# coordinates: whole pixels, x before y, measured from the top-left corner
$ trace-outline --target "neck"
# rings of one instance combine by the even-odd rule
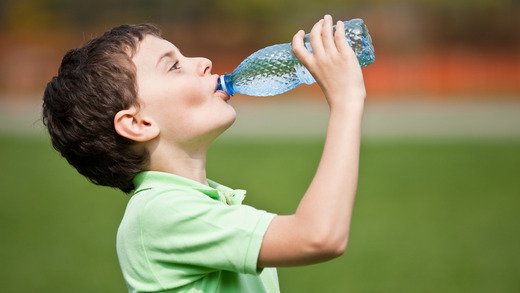
[[[195,148],[176,146],[160,146],[160,145],[150,151],[150,157],[149,170],[171,173],[177,175],[208,185],[205,166],[206,166],[207,147],[199,147]]]

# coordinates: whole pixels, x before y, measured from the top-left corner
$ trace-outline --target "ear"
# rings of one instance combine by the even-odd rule
[[[160,130],[156,122],[149,118],[141,115],[135,107],[131,107],[131,108],[119,111],[114,118],[114,126],[117,133],[122,136],[137,142],[143,142],[148,141],[158,136],[160,132]]]

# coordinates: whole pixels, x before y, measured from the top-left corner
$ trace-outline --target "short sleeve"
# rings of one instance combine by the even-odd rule
[[[195,191],[176,190],[162,192],[148,202],[142,211],[140,218],[141,242],[150,262],[175,266],[175,264],[191,266],[195,275],[198,267],[210,270],[226,270],[240,273],[257,274],[261,272],[257,267],[257,261],[264,234],[275,215],[246,205],[227,205]]]

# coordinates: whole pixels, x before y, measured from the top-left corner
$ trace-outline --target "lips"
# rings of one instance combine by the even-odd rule
[[[229,99],[230,101],[230,96],[225,92],[221,90],[217,90],[216,92],[215,90],[215,94],[216,94],[222,98],[223,100],[227,102]]]

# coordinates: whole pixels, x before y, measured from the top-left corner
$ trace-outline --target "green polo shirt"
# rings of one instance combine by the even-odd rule
[[[140,172],[134,179],[135,190],[128,204],[117,234],[117,253],[125,281],[130,292],[279,292],[277,273],[275,268],[257,269],[257,261],[263,237],[274,214],[241,204],[245,194],[245,190],[234,190],[208,179],[209,186],[177,175],[153,171]]]

